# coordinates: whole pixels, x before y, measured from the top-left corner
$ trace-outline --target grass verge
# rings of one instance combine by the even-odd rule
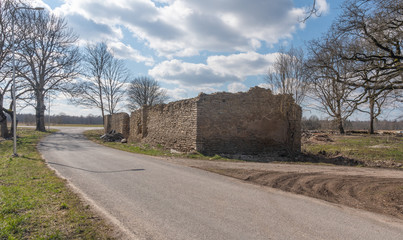
[[[134,144],[130,143],[124,144],[117,142],[104,142],[100,137],[103,133],[104,130],[100,129],[101,130],[88,130],[84,132],[84,135],[90,140],[102,145],[121,150],[129,152],[142,154],[154,156],[177,157],[182,158],[186,158],[206,160],[210,160],[233,161],[237,161],[239,160],[230,159],[222,157],[218,155],[210,156],[206,156],[197,152],[185,153],[180,153],[172,152],[168,150],[163,148],[162,146],[152,147],[146,144]]]
[[[66,181],[58,178],[54,172],[48,168],[38,152],[36,147],[41,138],[49,134],[35,131],[31,129],[18,129],[18,149],[19,157],[11,157],[12,153],[12,140],[0,141],[0,239],[112,239],[112,230],[103,220],[98,217],[91,211],[90,206],[84,204],[66,185]]]
[[[330,156],[335,156],[337,155],[362,161],[391,161],[399,163],[403,163],[403,137],[388,135],[339,135],[335,136],[332,136],[332,142],[321,142],[307,143],[302,146],[303,151],[312,154],[324,154]]]

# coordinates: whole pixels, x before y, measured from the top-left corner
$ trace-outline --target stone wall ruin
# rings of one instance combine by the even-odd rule
[[[129,137],[130,127],[130,118],[128,114],[126,113],[115,113],[117,114],[107,115],[104,118],[104,129],[105,133],[108,133],[114,130],[118,133],[122,133],[125,139]]]
[[[166,104],[162,104],[150,107],[146,106],[131,113],[130,118],[122,113],[105,116],[105,131],[115,130],[128,137],[129,142],[139,142],[156,146],[160,145],[168,149],[172,149],[182,152],[197,151],[206,155],[221,154],[246,154],[251,155],[267,153],[290,151],[300,151],[301,143],[301,108],[296,104],[290,95],[273,95],[270,90],[254,87],[247,92],[231,93],[223,92],[211,94],[200,94],[195,98],[178,101]]]

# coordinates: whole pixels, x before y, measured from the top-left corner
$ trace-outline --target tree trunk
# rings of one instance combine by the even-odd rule
[[[8,138],[9,136],[9,134],[7,124],[7,119],[3,113],[2,115],[6,118],[2,119],[1,119],[2,117],[0,116],[0,137],[4,138]]]
[[[100,106],[102,114],[103,125],[105,124],[105,120],[104,107],[102,95],[104,94],[102,94],[101,81],[99,75],[98,77],[98,89],[99,93],[98,91],[99,96],[98,96],[100,100]]]
[[[373,98],[371,98],[369,99],[370,107],[370,123],[369,134],[375,134],[374,127],[374,121],[375,117],[374,116],[374,112],[375,102]]]
[[[45,132],[46,131],[45,126],[45,112],[46,108],[44,104],[44,94],[41,92],[37,92],[36,96],[37,100],[37,104],[35,109],[36,111],[36,130],[39,131]]]
[[[13,123],[13,111],[6,109],[4,107],[2,108],[3,112],[4,114],[4,112],[8,114],[11,119],[11,123]],[[10,137],[14,134],[12,134],[13,132],[13,128],[14,130],[13,124],[11,124],[11,128],[10,131],[7,131],[8,137]],[[12,104],[9,105],[12,106]],[[7,122],[6,120],[5,122]]]
[[[8,131],[7,122],[7,118],[3,110],[3,97],[4,96],[0,95],[0,137],[4,138],[8,138],[10,133]]]
[[[340,135],[341,134],[345,134],[344,126],[343,125],[343,121],[341,117],[339,117],[341,116],[337,117],[337,122]]]

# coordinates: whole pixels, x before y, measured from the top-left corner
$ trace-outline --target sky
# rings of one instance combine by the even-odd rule
[[[308,41],[319,37],[326,32],[332,22],[340,13],[341,0],[317,0],[320,16],[313,16],[303,23],[301,22],[313,0],[153,0],[32,0],[32,7],[42,7],[66,19],[69,26],[80,36],[79,45],[84,46],[88,43],[106,41],[111,51],[119,58],[125,60],[133,78],[139,76],[151,76],[159,82],[162,88],[166,89],[171,101],[195,97],[201,92],[208,93],[223,91],[235,92],[246,91],[251,87],[257,86],[266,87],[264,77],[280,48],[287,48],[291,46],[306,48]],[[98,109],[87,109],[69,104],[62,94],[52,97],[50,102],[51,114],[86,115],[90,114],[101,115]],[[123,107],[122,111],[129,111]]]

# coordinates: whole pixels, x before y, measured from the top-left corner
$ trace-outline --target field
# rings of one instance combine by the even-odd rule
[[[375,167],[391,167],[398,168],[403,166],[403,136],[395,134],[378,134],[374,135],[364,134],[344,135],[340,135],[321,133],[317,133],[310,136],[303,138],[303,142],[302,149],[304,153],[330,159],[344,158],[348,160],[356,161],[357,165]]]
[[[49,133],[36,132],[31,129],[18,129],[18,151],[19,157],[11,157],[12,153],[12,140],[6,140],[0,141],[0,239],[111,239],[113,231],[103,220],[98,217],[91,211],[91,207],[82,202],[77,195],[72,192],[66,185],[66,181],[57,177],[53,171],[48,168],[36,149],[37,142]]]

